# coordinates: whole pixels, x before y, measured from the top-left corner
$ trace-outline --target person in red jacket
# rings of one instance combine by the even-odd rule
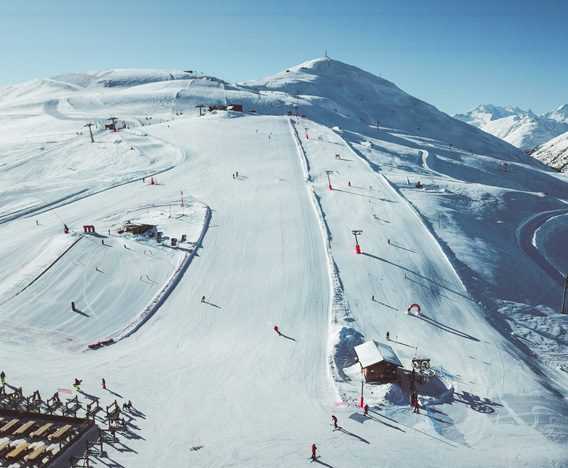
[[[331,416],[333,427],[334,425],[334,430],[337,430],[338,428],[338,420],[336,416],[334,415]]]
[[[275,325],[273,328],[276,333],[277,333],[280,337],[281,333],[279,329],[278,325]]]

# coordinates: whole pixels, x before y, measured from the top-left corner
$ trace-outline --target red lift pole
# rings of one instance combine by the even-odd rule
[[[361,230],[352,230],[355,240],[355,250],[356,254],[361,254],[361,248],[358,242],[358,236],[362,234],[363,231]]]

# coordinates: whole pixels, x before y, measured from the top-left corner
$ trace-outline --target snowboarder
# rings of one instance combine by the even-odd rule
[[[6,381],[6,375],[4,371],[2,370],[0,374],[0,382],[2,386],[4,386]]]
[[[386,333],[386,340],[389,341],[390,341],[390,333],[388,330]]]
[[[102,378],[102,389],[105,390],[107,389],[106,384],[105,378]]]
[[[279,329],[278,325],[275,325],[273,328],[276,333],[277,333],[280,337],[281,333]]]
[[[364,407],[364,416],[368,416],[368,412],[369,408],[368,404],[365,404]]]
[[[336,416],[334,415],[331,416],[333,427],[334,425],[334,430],[337,430],[338,428],[338,420]]]
[[[205,303],[206,299],[205,296],[202,296],[201,301],[201,303]]]
[[[317,459],[317,447],[315,443],[313,443],[311,447],[311,453],[312,451],[311,459],[312,461],[316,461]]]

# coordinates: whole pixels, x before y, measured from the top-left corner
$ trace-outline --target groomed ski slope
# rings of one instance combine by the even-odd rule
[[[136,334],[106,349],[79,353],[42,343],[40,347],[8,343],[0,347],[0,356],[11,381],[49,395],[76,377],[84,378],[83,390],[109,403],[118,396],[100,390],[99,381],[104,376],[111,390],[134,403],[146,416],[136,421],[142,439],[123,440],[122,452],[109,448],[109,457],[124,466],[293,467],[307,464],[311,442],[317,442],[324,467],[408,466],[488,466],[561,466],[566,460],[565,449],[542,436],[545,431],[566,435],[566,425],[555,418],[557,397],[552,396],[486,321],[479,305],[471,299],[447,258],[411,206],[329,129],[303,119],[297,125],[312,181],[306,181],[297,142],[286,117],[223,118],[224,114],[198,119],[185,119],[147,129],[151,136],[179,148],[188,158],[160,177],[159,186],[125,185],[45,213],[40,223],[56,216],[79,226],[86,216],[104,219],[114,212],[157,199],[176,199],[181,188],[210,207],[213,215],[202,246],[185,275],[161,309]],[[416,347],[446,371],[445,381],[460,397],[450,402],[425,399],[426,414],[412,415],[403,396],[367,393],[373,419],[362,419],[351,401],[358,396],[359,380],[353,373],[351,382],[339,375],[330,364],[340,327],[356,329],[368,339],[382,339],[387,330],[398,343],[391,343],[407,367]],[[0,227],[2,234],[12,237],[25,230],[28,243],[40,242],[41,235],[32,233],[33,218],[23,218]],[[342,282],[343,313],[339,313],[331,289],[327,244]],[[363,229],[361,242],[365,255],[354,255],[351,229]],[[425,319],[404,315],[407,306],[415,301],[422,305]],[[330,414],[336,414],[345,431],[330,431]],[[335,191],[328,192],[325,170],[331,170]],[[484,412],[474,411],[476,401],[490,408]],[[288,338],[277,336],[272,329],[276,323]],[[118,263],[115,267],[126,276],[132,273]],[[314,190],[322,207],[314,205]],[[238,170],[238,181],[230,176]]]

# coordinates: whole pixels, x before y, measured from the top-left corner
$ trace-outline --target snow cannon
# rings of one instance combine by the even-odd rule
[[[413,312],[413,310],[415,311],[414,315],[419,316],[421,312],[421,308],[419,304],[413,303],[415,304],[412,304],[408,307],[407,312],[410,316]]]

